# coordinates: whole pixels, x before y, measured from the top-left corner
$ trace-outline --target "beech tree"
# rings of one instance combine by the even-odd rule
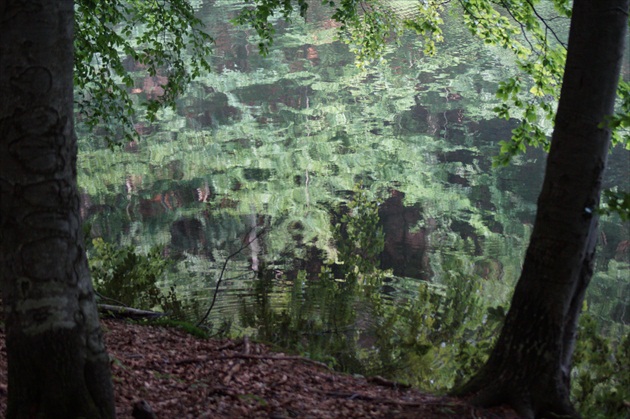
[[[523,267],[503,329],[487,363],[473,379],[459,390],[458,394],[477,393],[476,401],[482,405],[511,404],[524,418],[578,417],[569,400],[571,361],[576,339],[577,322],[582,308],[585,293],[592,275],[596,245],[599,234],[597,209],[599,205],[603,174],[610,145],[611,131],[606,122],[614,112],[615,98],[625,46],[629,6],[629,0],[574,0],[566,63],[560,97],[542,191],[539,197],[537,215]]]
[[[184,0],[172,0],[167,2],[123,1],[104,2],[61,0],[39,0],[28,2],[1,0],[0,7],[0,282],[5,319],[8,363],[8,418],[113,418],[115,414],[109,359],[104,346],[83,242],[76,177],[77,144],[73,121],[74,106],[73,79],[84,90],[77,103],[93,127],[100,121],[123,120],[122,137],[130,137],[132,109],[123,86],[131,80],[125,73],[119,51],[125,51],[131,60],[140,63],[153,76],[166,66],[164,96],[146,105],[150,117],[160,106],[173,105],[176,96],[202,68],[208,68],[204,58],[210,47],[210,38],[204,32],[189,3]],[[124,37],[138,24],[148,25],[138,38]],[[194,58],[187,62],[180,52],[190,46]],[[75,5],[79,19],[75,30]],[[123,28],[123,35],[117,33],[113,27]],[[172,35],[172,42],[161,42]]]
[[[0,74],[0,278],[2,287],[7,341],[8,373],[8,403],[7,418],[113,418],[115,414],[108,356],[104,346],[83,242],[76,177],[77,149],[73,123],[73,0],[42,0],[34,2],[1,2]]]

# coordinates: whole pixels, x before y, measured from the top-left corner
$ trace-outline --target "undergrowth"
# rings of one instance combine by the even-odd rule
[[[574,358],[572,376],[572,398],[583,417],[594,419],[630,418],[630,331],[626,331],[624,335],[614,338],[600,334],[596,320],[587,312],[580,317],[579,333]]]
[[[156,245],[145,254],[137,252],[133,246],[118,246],[104,241],[100,238],[92,239],[92,245],[88,252],[89,265],[96,291],[100,297],[108,303],[141,309],[150,310],[159,309],[168,314],[171,318],[180,319],[185,318],[185,310],[173,287],[166,291],[162,290],[158,284],[171,262],[162,256],[162,249]]]

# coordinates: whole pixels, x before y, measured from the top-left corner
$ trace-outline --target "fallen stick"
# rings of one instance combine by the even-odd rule
[[[161,317],[166,315],[165,313],[143,310],[128,307],[111,305],[103,304],[98,304],[98,308],[99,312],[103,317],[108,318],[125,318],[138,320],[141,319],[153,319]]]
[[[180,365],[199,362],[204,362],[217,360],[236,359],[247,359],[266,360],[289,361],[298,361],[313,364],[324,368],[330,370],[329,366],[321,362],[298,356],[278,356],[264,355],[242,354],[234,354],[232,355],[224,355],[215,357],[193,358],[185,359],[175,362],[176,365]]]

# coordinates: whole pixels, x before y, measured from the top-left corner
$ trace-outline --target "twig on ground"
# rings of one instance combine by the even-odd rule
[[[213,357],[191,358],[180,360],[174,363],[180,365],[192,363],[205,362],[217,360],[236,359],[270,360],[283,361],[296,361],[308,363],[322,367],[326,369],[330,370],[329,366],[321,362],[298,356],[274,356],[264,355],[242,354],[234,354],[230,355],[225,355]]]
[[[373,376],[367,378],[367,381],[381,386],[393,388],[398,389],[406,389],[411,388],[411,385],[397,382],[386,379],[380,376]]]

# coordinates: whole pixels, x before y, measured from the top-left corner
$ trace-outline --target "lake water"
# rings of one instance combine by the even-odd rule
[[[131,244],[144,251],[157,244],[164,246],[163,255],[175,262],[163,281],[165,286],[174,285],[181,296],[196,303],[196,318],[210,305],[219,277],[221,282],[210,319],[215,325],[231,320],[232,330],[256,333],[273,341],[283,312],[305,309],[311,283],[321,282],[322,269],[330,279],[338,274],[342,261],[334,230],[359,184],[367,201],[376,202],[385,241],[378,262],[385,271],[382,289],[386,304],[404,302],[422,293],[421,283],[430,283],[437,291],[469,281],[486,306],[504,304],[517,280],[535,213],[535,203],[544,173],[544,153],[532,149],[505,168],[492,168],[492,158],[498,151],[498,141],[508,139],[514,122],[497,119],[492,109],[498,104],[494,94],[498,82],[515,72],[511,57],[501,50],[486,47],[470,37],[452,17],[447,19],[445,38],[435,57],[426,57],[416,37],[406,36],[399,47],[390,47],[383,62],[360,72],[345,44],[335,40],[335,23],[326,18],[326,10],[314,4],[307,23],[281,24],[269,57],[259,56],[253,30],[229,24],[241,4],[221,1],[200,3],[199,10],[216,42],[212,64],[215,71],[198,79],[173,110],[163,111],[153,125],[138,119],[139,140],[114,153],[100,146],[98,135],[80,134],[79,178],[83,215],[92,226],[92,236],[123,245]],[[630,322],[629,225],[615,217],[603,218],[597,268],[590,300],[601,319]],[[608,184],[630,190],[630,157],[628,151],[617,149],[611,154]],[[154,95],[158,81],[139,72],[135,87],[139,98]],[[362,334],[360,347],[369,347],[367,333]],[[324,310],[321,300],[307,310]],[[355,313],[353,325],[368,320]]]

